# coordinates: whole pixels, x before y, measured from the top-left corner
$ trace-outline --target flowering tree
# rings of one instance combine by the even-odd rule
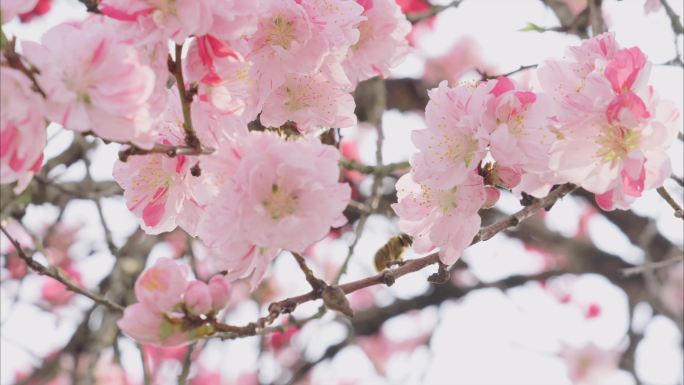
[[[22,308],[42,309],[52,318],[47,329],[61,338],[57,344],[45,343],[31,364],[3,360],[3,380],[20,384],[237,384],[498,383],[631,383],[649,379],[647,331],[673,329],[675,345],[650,355],[681,357],[684,302],[682,251],[681,111],[655,83],[657,71],[675,71],[681,81],[682,20],[665,0],[641,3],[639,12],[672,25],[675,59],[654,63],[647,57],[648,47],[623,44],[610,19],[627,5],[596,0],[545,0],[526,5],[547,13],[558,26],[543,27],[532,21],[515,34],[561,38],[563,53],[506,72],[485,58],[477,36],[463,37],[440,55],[427,54],[437,42],[440,21],[476,6],[495,13],[501,10],[469,0],[438,5],[422,0],[111,0],[91,1],[9,0],[2,2],[0,159],[2,253],[3,339],[22,346],[10,330],[35,330]],[[522,360],[521,367],[558,364],[558,369],[538,376],[471,373],[438,363],[460,356],[455,345],[478,349],[446,319],[466,320],[492,331],[491,316],[522,318],[552,343],[540,348],[522,344],[540,357]],[[51,16],[58,18],[35,41],[21,32]],[[401,77],[399,68],[420,60],[421,77]],[[615,329],[613,339],[590,338],[602,328]],[[667,209],[665,231],[652,211]],[[75,9],[77,17],[59,15],[58,5]],[[568,324],[552,327],[551,314],[559,314]],[[448,308],[454,304],[465,313],[449,319]],[[408,147],[390,142],[404,134]],[[502,305],[521,309],[498,315]],[[401,153],[399,161],[388,161],[390,153]],[[408,118],[417,122],[404,130]]]

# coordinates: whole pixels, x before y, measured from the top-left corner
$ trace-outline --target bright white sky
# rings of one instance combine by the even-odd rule
[[[315,383],[334,384],[346,379],[363,379],[363,384],[569,384],[563,361],[555,357],[562,343],[580,345],[590,341],[607,348],[619,346],[627,326],[626,297],[602,277],[588,275],[575,281],[575,297],[601,304],[603,316],[591,321],[584,320],[581,309],[560,305],[534,284],[505,293],[487,289],[470,295],[462,301],[427,310],[418,319],[402,316],[388,323],[385,331],[391,336],[404,339],[407,330],[434,330],[431,347],[422,347],[409,354],[399,355],[390,362],[388,381],[378,377],[360,349],[350,347],[314,372]],[[574,37],[553,33],[516,32],[529,22],[550,27],[558,25],[554,15],[537,0],[465,0],[459,8],[445,11],[437,21],[433,37],[424,43],[424,54],[416,53],[395,71],[396,76],[421,76],[425,55],[433,56],[445,52],[451,44],[467,34],[480,43],[484,58],[504,73],[521,65],[536,64],[551,56],[561,56],[566,46],[579,41]],[[9,299],[19,289],[23,300],[30,301],[39,297],[42,279],[31,275],[21,287],[4,283],[0,292],[2,316],[2,354],[0,358],[1,384],[10,383],[16,371],[39,362],[33,355],[42,356],[64,344],[80,317],[80,312],[66,309],[56,315],[25,305],[11,306]],[[662,63],[675,57],[672,33],[664,10],[646,17],[643,13],[644,0],[604,0],[607,22],[622,46],[638,45],[654,63]],[[639,355],[638,366],[646,383],[662,385],[682,382],[681,335],[672,323],[662,318],[650,319],[648,309],[643,311],[648,336]],[[525,252],[520,242],[500,236],[469,249],[465,255],[475,275],[484,281],[495,280],[510,274],[533,272],[539,261]],[[219,368],[229,380],[246,370],[253,370],[257,357],[256,339],[225,342],[214,341],[201,359],[205,366]],[[388,111],[383,118],[385,138],[385,162],[407,160],[413,148],[409,139],[410,130],[425,126],[420,114]],[[370,219],[346,279],[360,278],[372,271],[369,256],[397,230],[395,224],[375,215]],[[52,11],[44,18],[23,26],[15,22],[4,26],[5,31],[24,39],[38,40],[42,32],[63,20],[84,17],[84,9],[74,0],[56,0]],[[644,256],[611,224],[597,217],[590,224],[591,234],[598,246],[637,264]],[[343,336],[343,329],[328,316],[306,328],[293,343],[307,347],[306,357],[314,358]],[[635,212],[656,218],[660,232],[682,247],[682,225],[671,216],[671,209],[654,193],[649,193],[635,205]],[[103,237],[91,202],[73,202],[64,217],[65,222],[84,225],[75,253],[96,242],[103,251]],[[654,65],[651,82],[662,96],[682,105],[682,68]],[[119,244],[138,226],[119,198],[103,201],[105,213]],[[573,234],[581,202],[567,198],[555,206],[548,216],[549,227],[564,234]],[[384,289],[388,304],[393,296],[407,298],[425,291],[428,272],[420,272],[400,279],[392,288]],[[88,285],[94,285],[106,274],[114,261],[102,251],[77,263]],[[308,288],[290,258],[279,258],[274,268],[278,275],[298,278],[278,281],[287,294],[299,294]],[[111,168],[116,156],[116,144],[98,149],[91,170],[96,179],[111,179]],[[26,220],[34,229],[51,221],[58,213],[50,207],[30,208]],[[52,139],[46,151],[46,157],[57,155],[70,141],[71,133],[51,128]],[[140,375],[139,357],[132,343],[124,344],[124,364],[132,372]],[[365,161],[374,163],[374,133],[367,129],[361,147]],[[267,355],[259,364],[264,383],[277,378],[272,359]],[[230,320],[249,321],[258,316],[258,308],[246,304]],[[675,173],[682,176],[682,145],[678,142],[670,152]],[[342,260],[346,251],[345,239],[329,243],[330,258]],[[79,164],[62,175],[63,180],[80,179],[86,171]],[[498,207],[507,212],[518,208],[516,200],[504,196]],[[630,376],[619,372],[605,383],[634,384]],[[318,305],[309,304],[300,308],[295,315],[312,314]],[[684,14],[681,1],[669,1],[679,15]],[[168,252],[162,246],[154,250],[151,261]],[[79,308],[87,307],[89,301],[78,299]]]

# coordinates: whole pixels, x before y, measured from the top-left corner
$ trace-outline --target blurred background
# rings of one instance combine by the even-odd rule
[[[667,262],[681,258],[684,239],[682,223],[655,191],[650,191],[628,211],[600,212],[590,194],[579,190],[517,227],[467,249],[446,285],[432,285],[426,281],[435,268],[407,275],[390,287],[374,286],[349,295],[356,316],[351,319],[320,310],[320,301],[300,305],[291,317],[306,324],[266,336],[222,341],[215,338],[178,349],[141,346],[121,334],[115,325],[116,317],[87,299],[68,292],[61,284],[27,270],[5,237],[1,237],[2,279],[0,289],[1,335],[0,374],[2,383],[58,384],[83,383],[108,384],[143,384],[143,359],[152,384],[175,384],[182,375],[192,384],[573,384],[683,384],[682,330],[684,323],[684,265]],[[211,273],[211,255],[180,230],[158,236],[143,235],[110,174],[120,146],[73,134],[55,125],[49,128],[44,167],[30,186],[30,202],[9,208],[5,193],[1,209],[24,213],[20,224],[11,218],[7,223],[22,244],[42,243],[44,250],[35,258],[59,265],[86,287],[94,288],[123,303],[133,303],[132,284],[142,269],[163,256],[191,262],[199,275]],[[406,162],[414,150],[409,133],[424,126],[425,91],[444,79],[452,83],[511,72],[564,54],[565,49],[591,34],[585,15],[586,0],[471,0],[437,3],[401,0],[415,28],[410,35],[413,51],[385,82],[388,92],[387,109],[382,116],[383,163]],[[354,187],[355,204],[347,210],[349,224],[311,247],[306,256],[316,275],[331,281],[353,245],[360,220],[365,223],[342,283],[374,274],[372,256],[399,229],[389,205],[396,200],[394,185],[402,170],[383,178],[381,202],[376,213],[367,216],[362,209],[370,194],[373,176],[349,170],[344,175]],[[622,47],[638,46],[653,63],[651,81],[659,95],[681,106],[684,99],[682,62],[682,34],[674,34],[669,13],[684,15],[683,2],[670,0],[667,5],[649,13],[644,0],[602,1],[604,20]],[[260,288],[250,295],[246,286],[236,285],[226,320],[234,324],[247,323],[265,314],[268,303],[310,290],[292,257],[279,255]],[[60,22],[87,17],[85,6],[75,0],[52,0],[44,13],[3,25],[6,34],[24,40],[39,40],[43,32]],[[371,166],[376,163],[377,129],[365,122],[340,130],[343,156]],[[522,208],[516,198],[505,193],[495,208],[482,212],[484,225]],[[675,179],[682,178],[684,160],[681,139],[670,150]],[[520,83],[536,87],[533,70],[511,75]],[[671,178],[664,186],[681,203],[682,186]],[[364,121],[364,86],[357,91],[357,115]],[[666,261],[660,269],[629,269],[657,261]],[[289,322],[284,315],[276,324]]]

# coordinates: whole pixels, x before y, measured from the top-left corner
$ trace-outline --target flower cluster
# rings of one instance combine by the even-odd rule
[[[8,165],[11,172],[2,173],[2,184],[18,182],[17,190],[23,189],[41,164],[45,121],[59,123],[64,128],[147,149],[164,140],[160,127],[169,123],[168,111],[178,107],[167,89],[168,80],[184,80],[182,96],[191,104],[196,125],[215,125],[210,140],[201,142],[205,146],[212,145],[258,118],[268,128],[291,124],[304,134],[323,128],[352,126],[357,122],[351,93],[358,82],[379,74],[384,75],[402,59],[408,48],[406,37],[411,27],[394,0],[377,0],[372,2],[269,0],[254,1],[216,0],[162,2],[146,0],[104,0],[98,3],[99,14],[93,14],[83,21],[60,24],[44,34],[40,42],[19,42],[23,56],[13,63],[2,61],[3,88],[2,131],[2,165]],[[33,12],[37,2],[10,1],[2,5],[3,23],[24,12]],[[145,226],[158,232],[172,227],[168,219],[146,213]],[[170,39],[180,48],[187,44],[184,57],[177,57],[167,49]],[[30,146],[22,143],[23,137],[34,138]],[[184,70],[186,77],[178,76],[178,69]]]
[[[616,208],[625,209],[646,190],[659,187],[671,173],[669,158],[665,152],[676,136],[678,128],[679,113],[672,103],[660,100],[648,82],[650,65],[643,53],[637,47],[623,48],[618,47],[612,34],[603,34],[570,49],[565,59],[549,61],[538,70],[541,85],[554,101],[560,136],[551,149],[550,166],[561,180],[573,182],[596,194],[598,204],[607,211]]]
[[[197,280],[188,280],[189,273],[186,268],[167,258],[162,258],[140,276],[135,285],[135,294],[139,302],[126,308],[123,318],[117,324],[126,334],[140,342],[163,345],[181,345],[211,332],[211,326],[206,321],[211,319],[227,305],[231,291],[229,280],[221,275],[215,275],[207,283]]]
[[[452,264],[477,233],[480,223],[479,208],[491,206],[500,196],[496,186],[543,197],[554,184],[572,182],[596,194],[597,203],[606,210],[625,209],[646,190],[659,187],[670,174],[670,164],[666,151],[676,136],[679,113],[669,102],[659,100],[648,83],[649,63],[638,47],[622,49],[615,43],[613,34],[607,33],[586,41],[579,47],[571,47],[565,60],[548,60],[537,72],[544,94],[522,89],[507,77],[449,88],[445,82],[429,92],[430,100],[426,109],[427,129],[414,131],[412,139],[419,152],[411,159],[412,171],[397,182],[399,202],[393,206],[400,219],[400,228],[415,238],[415,251],[428,252],[439,246],[441,262]],[[496,163],[483,163],[488,154]]]

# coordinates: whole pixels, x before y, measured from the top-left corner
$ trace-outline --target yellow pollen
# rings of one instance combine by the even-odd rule
[[[293,21],[286,19],[283,15],[278,15],[272,19],[267,32],[266,42],[271,45],[277,45],[285,49],[289,49],[293,40],[295,40],[296,31],[295,30]]]
[[[270,198],[261,203],[270,212],[272,220],[279,220],[285,216],[293,214],[295,212],[297,205],[297,197],[280,188],[275,184],[272,185]]]
[[[612,162],[620,160],[639,146],[640,137],[639,133],[627,128],[612,124],[607,124],[602,127],[601,132],[595,142],[601,146],[596,154],[606,162]]]

